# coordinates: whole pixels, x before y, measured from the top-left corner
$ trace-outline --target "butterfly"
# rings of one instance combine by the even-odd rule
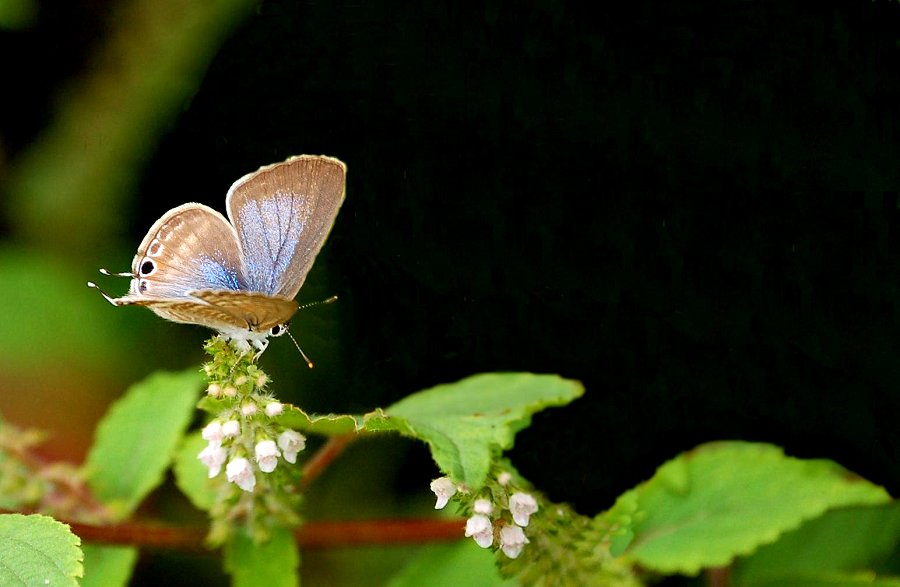
[[[213,208],[197,203],[186,203],[167,212],[152,226],[138,248],[130,272],[112,273],[101,268],[101,274],[131,277],[128,294],[114,299],[90,281],[87,286],[98,289],[105,299],[115,306],[137,305],[147,307],[161,317],[174,322],[202,325],[216,330],[242,351],[257,350],[256,359],[268,347],[268,336],[279,336],[287,332],[288,323],[299,307],[295,298],[329,233],[345,196],[346,165],[337,159],[323,156],[300,155],[262,168],[241,178],[232,185],[226,196],[227,219]]]

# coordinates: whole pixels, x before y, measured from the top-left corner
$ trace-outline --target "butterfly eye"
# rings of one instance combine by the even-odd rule
[[[140,274],[143,276],[147,276],[151,274],[155,271],[156,267],[154,262],[150,260],[146,260],[141,264],[140,269]]]
[[[287,324],[282,324],[280,325],[276,325],[272,327],[269,331],[269,336],[277,337],[283,335],[287,330]]]

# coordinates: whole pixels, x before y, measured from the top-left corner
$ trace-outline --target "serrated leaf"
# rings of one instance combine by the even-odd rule
[[[474,488],[481,487],[488,473],[493,453],[512,448],[516,433],[529,425],[532,414],[548,407],[564,405],[581,396],[584,390],[579,382],[552,375],[540,375],[528,373],[488,374],[470,376],[456,383],[440,385],[414,394],[387,408],[384,413],[392,419],[373,421],[373,429],[387,429],[391,427],[403,433],[427,442],[440,469],[459,482],[463,482]]]
[[[83,576],[82,553],[79,547],[80,539],[71,532],[68,526],[46,516],[38,515],[7,514],[0,516],[0,585],[11,587],[39,586],[48,585],[78,587],[77,578]]]
[[[198,510],[208,511],[214,505],[215,492],[212,486],[212,480],[208,479],[208,468],[200,462],[197,456],[207,444],[198,431],[187,435],[176,452],[173,467],[176,484]]]
[[[226,545],[224,550],[226,571],[232,576],[232,587],[297,587],[299,583],[299,552],[292,533],[286,528],[275,528],[269,541],[262,544],[256,544],[243,532],[236,532]]]
[[[190,421],[203,380],[198,370],[192,369],[178,373],[158,372],[130,388],[122,398],[115,402],[98,427],[96,438],[86,461],[88,481],[96,497],[106,504],[118,518],[127,517],[147,495],[162,482],[176,446]]]
[[[827,571],[860,571],[871,569],[890,555],[900,541],[900,503],[893,502],[882,506],[841,508],[830,511],[781,536],[777,542],[763,546],[751,556],[737,563],[733,572],[734,585],[746,587],[767,584],[771,581],[801,577],[813,573]]]
[[[430,546],[413,559],[406,567],[389,581],[388,587],[417,587],[425,585],[432,587],[498,587],[519,585],[515,579],[503,579],[498,573],[495,560],[496,556],[492,551],[480,548],[469,540],[461,541],[452,544]]]
[[[737,442],[724,442],[703,445],[664,464],[653,478],[625,494],[604,517],[631,516],[634,537],[625,553],[645,568],[665,573],[696,574],[701,568],[727,565],[735,556],[749,554],[761,545],[773,542],[782,534],[832,508],[849,505],[886,503],[890,498],[883,489],[853,475],[833,462],[821,460],[803,460],[786,457],[781,449],[772,445]]]
[[[309,415],[301,409],[291,405],[285,405],[285,411],[276,419],[279,425],[294,429],[309,434],[317,434],[327,436],[336,436],[358,431],[361,425],[359,417],[350,415],[337,415],[333,414],[317,415]]]
[[[127,587],[134,567],[137,560],[138,552],[136,548],[130,547],[83,544],[85,574],[80,587]]]

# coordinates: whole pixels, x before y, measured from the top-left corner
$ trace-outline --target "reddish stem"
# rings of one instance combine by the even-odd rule
[[[302,488],[307,488],[345,449],[357,436],[354,432],[348,434],[332,437],[303,465],[301,484]]]
[[[394,519],[365,521],[309,522],[295,533],[298,543],[301,547],[318,549],[368,545],[383,545],[448,541],[462,538],[465,524],[463,519],[440,519],[418,518],[414,519]],[[146,523],[132,522],[108,526],[99,526],[68,522],[73,532],[87,542],[188,551],[205,549],[206,528],[176,526],[157,523]]]

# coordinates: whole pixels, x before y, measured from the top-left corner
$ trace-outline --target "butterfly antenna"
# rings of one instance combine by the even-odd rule
[[[103,297],[105,299],[111,304],[115,306],[119,305],[112,296],[109,295],[101,289],[98,285],[93,282],[88,281],[86,285],[90,288],[96,289]]]
[[[326,299],[304,304],[298,307],[298,311],[304,309],[319,305],[329,304],[337,301],[338,297],[336,294]],[[314,364],[313,363],[299,345],[296,340],[286,327],[285,331],[290,338],[301,355],[306,362],[309,368],[313,368]]]
[[[313,369],[314,365],[313,363],[299,345],[296,340],[290,332],[289,330],[285,330],[285,331],[292,341],[300,353],[303,358],[306,362],[309,368]]]
[[[134,273],[130,272],[111,272],[104,268],[100,268],[99,271],[102,275],[117,277],[124,277],[133,278],[135,277]]]
[[[329,304],[334,302],[338,300],[338,295],[334,295],[326,299],[308,303],[302,305],[298,307],[298,311],[304,309],[319,305]]]

